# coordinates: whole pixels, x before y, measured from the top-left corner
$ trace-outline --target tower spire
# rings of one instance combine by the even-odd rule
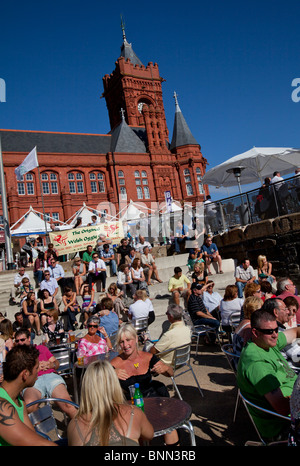
[[[122,15],[120,15],[121,19],[121,26],[123,37],[123,42],[128,41],[126,40],[125,27],[125,23],[123,19]]]

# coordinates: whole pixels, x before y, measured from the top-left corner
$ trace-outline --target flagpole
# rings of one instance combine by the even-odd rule
[[[45,211],[44,202],[42,186],[40,172],[39,165],[39,161],[37,166],[38,170],[38,175],[40,187],[42,203],[43,213],[45,225],[46,239],[46,244],[47,242],[47,237],[48,233],[47,228],[47,224],[45,215]],[[37,160],[38,162],[38,154],[36,150]]]
[[[12,250],[11,245],[11,236],[8,217],[7,199],[5,182],[3,162],[2,152],[1,139],[0,135],[0,179],[2,200],[3,218],[4,223],[5,243],[7,266],[7,270],[12,270],[15,264],[14,263]]]

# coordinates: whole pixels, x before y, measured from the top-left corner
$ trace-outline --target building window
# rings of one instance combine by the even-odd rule
[[[127,200],[127,195],[126,188],[122,186],[121,188],[120,186],[120,196],[122,200]]]
[[[17,183],[18,193],[20,195],[25,195],[25,184],[21,182],[19,182]]]
[[[84,186],[83,177],[82,173],[78,172],[72,172],[68,174],[69,186],[70,195],[71,194],[75,194],[76,192],[80,194],[83,193],[84,193]]]
[[[186,191],[188,196],[192,196],[194,194],[193,192],[193,188],[191,182],[191,178],[189,169],[184,169],[183,174],[184,174],[184,178],[186,185]]]
[[[59,213],[57,212],[53,212],[52,214],[52,218],[57,221],[59,220]]]
[[[50,194],[49,183],[47,182],[42,182],[42,188],[43,194],[47,195]]]
[[[148,185],[147,172],[143,170],[141,173],[137,170],[134,173],[136,187],[137,191],[137,195],[138,199],[150,199],[150,193]]]
[[[17,186],[18,195],[25,195],[27,192],[27,195],[34,195],[35,193],[34,180],[34,175],[31,173],[27,173],[26,175],[21,177],[21,182],[18,183]]]
[[[51,190],[52,194],[58,194],[58,187],[57,182],[51,181]]]
[[[196,169],[196,173],[198,185],[199,192],[200,194],[204,194],[204,192],[202,180],[201,170],[198,166]]]
[[[98,193],[96,192],[103,193],[105,192],[105,187],[104,174],[100,172],[96,173],[94,172],[89,174],[91,189],[92,193]]]
[[[120,194],[121,200],[127,200],[127,194],[125,185],[125,181],[124,172],[121,170],[119,170],[118,173],[118,180],[120,188]]]

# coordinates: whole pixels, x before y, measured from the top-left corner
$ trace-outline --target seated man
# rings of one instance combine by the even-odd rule
[[[155,318],[154,308],[153,307],[151,301],[147,296],[146,292],[143,290],[137,290],[134,295],[134,303],[129,306],[128,312],[128,316],[134,323],[137,319],[144,318],[148,317],[148,325],[154,322]]]
[[[110,298],[106,297],[101,299],[100,303],[97,304],[96,309],[96,313],[100,318],[100,325],[105,328],[107,335],[109,336],[117,331],[119,327],[119,319],[118,315],[114,311],[114,301]],[[103,337],[99,331],[97,332],[103,339]]]
[[[44,274],[47,269],[50,273],[51,278],[57,279],[56,280],[62,290],[64,289],[65,283],[65,275],[63,267],[61,266],[55,258],[50,258],[50,265],[45,269]]]
[[[290,412],[289,398],[292,392],[295,381],[297,377],[295,373],[289,366],[285,358],[282,356],[281,351],[285,346],[300,336],[300,327],[290,329],[278,333],[278,325],[276,321],[276,317],[268,311],[260,309],[251,314],[251,339],[246,344],[241,353],[237,371],[237,380],[238,386],[244,396],[255,404],[269,410],[274,411],[287,417]],[[261,435],[267,439],[276,439],[280,433],[284,435],[286,428],[290,428],[290,423],[276,417],[267,415],[253,408],[249,407],[250,412],[257,427]]]
[[[168,320],[171,324],[169,328],[153,346],[148,350],[153,354],[160,353],[176,347],[191,343],[191,332],[189,327],[184,324],[183,317],[183,310],[179,305],[173,304],[169,305],[166,313]],[[171,352],[160,358],[166,364],[172,366],[174,354],[174,352]]]
[[[152,247],[150,242],[145,240],[145,237],[141,235],[139,235],[139,241],[136,245],[136,251],[141,254],[142,254],[145,246],[148,246],[150,253],[152,248]]]
[[[216,339],[216,333],[218,330],[220,325],[220,321],[209,312],[207,310],[204,305],[202,298],[202,284],[192,283],[191,289],[192,293],[188,301],[188,306],[187,308],[190,315],[193,323],[195,326],[199,325],[203,325],[211,327],[213,331],[208,333],[206,340],[206,343],[214,343]]]
[[[86,266],[87,270],[89,265],[89,264],[92,260],[93,251],[93,247],[92,245],[88,245],[86,251],[84,251],[82,256],[82,260]]]
[[[128,265],[129,269],[131,267],[133,260],[137,258],[141,259],[141,254],[138,252],[136,250],[133,246],[130,246],[129,253],[129,254],[125,256],[125,265]]]
[[[300,325],[300,296],[295,294],[296,290],[296,287],[293,282],[289,277],[283,277],[277,281],[277,297],[284,300],[285,298],[289,296],[293,296],[298,301],[299,307],[299,308],[296,314],[297,325]]]
[[[207,269],[208,271],[208,275],[212,275],[210,267],[212,262],[217,262],[219,267],[219,272],[217,273],[223,274],[222,267],[222,259],[220,255],[216,244],[212,242],[212,238],[208,236],[205,239],[201,249],[203,253],[203,258],[206,264]]]
[[[245,287],[248,283],[252,283],[256,279],[253,267],[250,264],[250,260],[246,258],[245,257],[242,263],[242,264],[236,267],[235,274],[236,283],[235,283],[238,288],[238,296],[239,298],[243,298],[243,291]]]
[[[174,274],[170,279],[168,285],[168,291],[172,293],[172,297],[175,303],[175,304],[180,305],[180,299],[181,295],[184,299],[186,303],[191,293],[190,286],[191,288],[191,283],[189,279],[182,273],[182,269],[178,266],[174,268]],[[184,284],[188,285],[186,286],[188,287],[184,288]]]
[[[124,239],[121,239],[119,247],[117,249],[117,264],[118,270],[120,266],[125,263],[125,257],[129,255],[130,251],[130,246],[128,243],[128,239],[126,238],[122,238]]]
[[[39,361],[38,376],[34,384],[31,388],[26,388],[23,393],[23,397],[26,405],[36,400],[47,397],[59,398],[71,401],[64,379],[56,373],[59,367],[59,362],[52,354],[46,346],[42,345],[34,345],[39,353],[38,357]],[[29,331],[21,329],[15,334],[15,344],[31,346]],[[58,402],[59,407],[71,418],[75,416],[78,410],[70,404]],[[32,412],[38,409],[38,403],[29,408],[27,412]]]
[[[40,291],[41,291],[45,289],[49,291],[50,295],[54,298],[57,294],[59,289],[58,283],[56,279],[51,277],[50,275],[50,271],[49,270],[45,270],[44,275],[44,281],[43,279],[40,285]]]
[[[148,245],[143,248],[143,253],[141,256],[141,264],[147,276],[147,284],[151,286],[151,278],[154,274],[155,279],[160,283],[162,283],[162,281],[159,276],[157,267],[155,263],[155,259],[153,255],[150,253]]]
[[[109,265],[111,268],[111,276],[117,276],[117,269],[114,249],[110,247],[108,243],[103,244],[103,249],[99,251],[100,257],[100,259],[104,261],[106,266]]]
[[[22,391],[28,387],[32,387],[37,378],[39,363],[38,359],[39,353],[37,349],[32,346],[24,347],[18,346],[11,349],[6,356],[6,362],[3,369],[4,373],[4,377],[0,389],[0,407],[1,412],[0,433],[0,446],[56,446],[55,442],[50,442],[40,435],[37,434],[28,416],[27,410],[24,402],[21,398]]]
[[[14,277],[14,284],[11,290],[10,304],[12,305],[17,304],[16,298],[20,296],[21,294],[22,279],[25,278],[30,279],[29,275],[25,272],[25,268],[24,267],[20,267],[19,271]]]
[[[181,243],[185,243],[189,236],[189,231],[187,226],[185,225],[180,221],[178,221],[177,224],[175,231],[174,241],[175,247],[175,253],[173,254],[179,254],[180,252],[180,247]]]
[[[88,282],[90,289],[92,288],[93,284],[100,280],[102,284],[102,292],[106,291],[105,290],[106,284],[106,266],[103,260],[99,259],[99,257],[98,253],[94,252],[92,255],[92,260],[89,264],[88,272]]]

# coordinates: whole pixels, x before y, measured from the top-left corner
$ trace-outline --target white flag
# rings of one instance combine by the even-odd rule
[[[37,167],[38,167],[37,151],[35,147],[27,156],[21,164],[15,169],[15,173],[18,181],[22,181],[22,176],[31,170]]]

